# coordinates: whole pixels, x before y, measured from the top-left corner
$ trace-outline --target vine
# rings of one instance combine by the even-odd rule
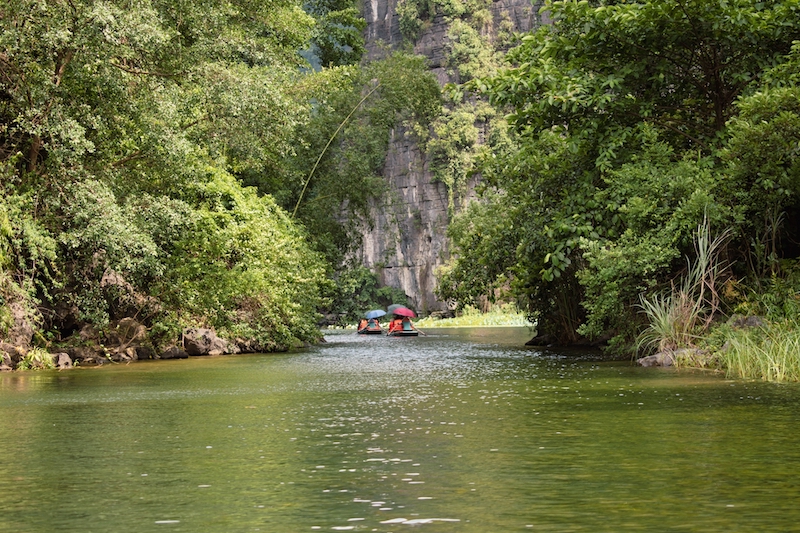
[[[477,23],[487,26],[491,26],[491,14],[489,10],[492,0],[399,0],[396,8],[401,32],[405,39],[413,42],[417,40],[423,31],[428,28],[437,15],[443,16],[448,23],[458,19],[466,19],[473,20]]]
[[[478,162],[482,154],[486,149],[482,141],[483,134],[489,126],[489,121],[494,115],[494,110],[488,104],[479,101],[454,104],[452,108],[446,109],[434,122],[431,127],[432,134],[425,144],[424,148],[429,159],[434,182],[441,182],[446,185],[448,194],[448,213],[452,216],[455,210],[455,197],[464,195],[468,181],[478,170]]]
[[[490,0],[399,0],[397,7],[401,32],[407,40],[415,41],[429,27],[436,16],[442,16],[447,27],[445,45],[447,74],[457,83],[494,74],[502,61],[504,51],[516,40],[512,21],[505,15],[495,24]],[[478,101],[464,101],[460,95],[450,97],[450,101],[430,125],[406,124],[427,157],[434,182],[445,183],[448,196],[448,212],[451,217],[456,209],[456,198],[465,195],[468,181],[478,172],[479,161],[487,149],[484,145],[484,137],[490,134],[494,111],[488,104]]]

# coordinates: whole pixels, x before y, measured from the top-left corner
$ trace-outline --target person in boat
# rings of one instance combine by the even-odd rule
[[[378,333],[383,331],[377,319],[373,318],[368,319],[368,320],[364,318],[360,320],[357,331],[359,333]]]
[[[405,317],[395,316],[395,318],[390,322],[389,327],[389,332],[390,334],[395,331],[417,331],[409,317]]]
[[[391,333],[395,331],[403,330],[403,323],[402,325],[403,318],[399,316],[395,315],[393,319],[389,322],[389,328],[388,332]]]

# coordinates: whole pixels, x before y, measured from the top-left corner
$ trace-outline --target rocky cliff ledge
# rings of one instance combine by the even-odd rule
[[[444,263],[448,256],[447,228],[449,221],[447,188],[441,183],[434,183],[423,153],[413,140],[407,137],[402,127],[397,127],[392,134],[389,151],[383,173],[392,193],[379,205],[374,206],[375,226],[365,234],[360,256],[362,263],[377,273],[382,284],[400,288],[408,295],[417,309],[424,313],[448,308],[448,304],[437,299],[433,292],[436,285],[435,270]],[[399,24],[399,17],[396,12],[397,0],[367,0],[363,10],[368,24],[366,31],[368,56],[377,57],[388,49],[400,47],[404,43]],[[447,63],[448,25],[445,17],[436,15],[414,43],[414,52],[428,58],[430,67],[441,84],[456,81]],[[538,13],[541,1],[517,0],[499,0],[492,3],[491,10],[496,26],[502,21],[510,21],[515,31],[526,31],[543,22]],[[477,180],[473,180],[463,198],[456,202],[457,206],[470,197]]]
[[[431,174],[426,167],[424,155],[412,139],[406,137],[403,129],[399,126],[392,133],[384,174],[390,185],[391,192],[381,205],[373,206],[375,221],[374,229],[365,234],[361,254],[362,263],[372,269],[378,274],[381,284],[401,288],[411,298],[416,309],[425,312],[447,309],[447,304],[438,300],[434,294],[436,280],[434,271],[446,259],[448,251],[446,233],[448,222],[448,195],[445,184],[433,182]],[[468,189],[474,190],[474,182]]]

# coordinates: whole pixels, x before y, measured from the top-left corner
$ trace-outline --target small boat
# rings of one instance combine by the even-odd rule
[[[411,329],[413,330],[396,330],[391,332],[386,335],[390,336],[417,336],[419,335],[419,331],[415,330]]]
[[[409,318],[408,317],[404,317],[401,322],[401,327],[395,327],[392,330],[392,325],[397,323],[397,319],[393,320],[390,324],[390,329],[388,333],[389,336],[419,336],[419,331],[414,328]]]
[[[373,319],[369,319],[366,323],[361,326],[357,331],[357,333],[362,334],[382,334],[383,330],[377,320]]]

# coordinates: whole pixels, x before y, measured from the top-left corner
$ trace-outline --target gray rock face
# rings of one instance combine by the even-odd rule
[[[377,273],[382,284],[402,289],[410,298],[415,308],[422,313],[448,310],[448,304],[437,299],[434,293],[436,285],[436,269],[447,260],[449,253],[446,231],[449,223],[447,187],[441,183],[433,183],[424,154],[412,139],[407,137],[402,127],[398,126],[392,133],[388,154],[383,173],[392,193],[379,205],[373,205],[375,224],[373,229],[366,232],[359,258],[363,264]],[[364,11],[368,25],[366,31],[368,56],[374,58],[384,53],[387,47],[396,49],[404,43],[396,10],[397,0],[365,0]],[[452,77],[447,64],[447,23],[444,17],[436,16],[414,44],[414,52],[428,58],[430,67],[441,84],[458,81]],[[492,3],[492,12],[497,26],[501,20],[510,20],[517,31],[527,31],[548,19],[537,14],[542,0],[535,0],[532,5],[530,0],[498,0]],[[476,179],[467,188],[466,198],[456,199],[456,207],[472,196]]]
[[[128,317],[112,324],[105,336],[105,344],[109,346],[118,346],[119,351],[123,352],[130,348],[134,348],[147,338],[147,329],[144,325],[139,323],[135,319]]]
[[[163,359],[184,359],[189,357],[188,353],[182,349],[176,346],[170,346],[161,353],[160,358]]]
[[[673,366],[680,363],[685,366],[694,367],[708,367],[711,362],[711,355],[709,351],[696,348],[680,348],[682,349],[672,350],[668,349],[657,353],[653,355],[637,359],[637,363],[641,366],[648,367],[660,366],[665,367]]]
[[[397,47],[402,41],[402,35],[399,28],[398,17],[395,10],[396,6],[396,0],[366,0],[364,3],[364,16],[367,22],[366,39],[368,54],[371,58],[378,52],[382,44]]]
[[[19,361],[20,361],[27,351],[20,347],[4,342],[0,342],[0,365],[7,366],[13,369]]]
[[[423,155],[417,145],[405,136],[402,128],[398,127],[393,133],[384,172],[385,177],[390,183],[393,193],[384,199],[383,205],[374,205],[375,227],[365,235],[360,258],[362,263],[370,267],[378,274],[381,284],[401,288],[410,296],[416,310],[424,312],[447,310],[447,304],[437,299],[433,292],[436,285],[436,268],[442,264],[449,252],[446,234],[449,221],[448,210],[448,194],[445,184],[432,182],[432,176],[426,167]],[[468,189],[474,188],[474,181]]]
[[[220,355],[225,353],[229,353],[227,341],[218,337],[214,331],[210,329],[200,328],[186,328],[183,333],[183,342],[185,351],[191,356],[210,355]]]
[[[54,353],[55,364],[58,369],[67,369],[73,367],[73,362],[68,353],[60,352],[55,354]]]
[[[14,302],[9,305],[12,316],[12,325],[8,333],[8,343],[26,350],[30,347],[34,331],[32,323],[25,305],[20,302]]]
[[[656,354],[641,358],[636,360],[639,365],[645,367],[654,367],[658,366],[665,367],[673,366],[675,361],[675,357],[673,353],[668,351],[660,352]]]
[[[399,25],[399,18],[396,12],[397,0],[364,0],[364,15],[367,22],[366,41],[368,57],[372,58],[381,55],[385,47],[396,49],[403,44],[403,37]],[[491,9],[495,22],[507,19],[511,21],[516,31],[523,32],[530,30],[539,24],[551,22],[546,13],[540,15],[539,11],[543,4],[543,0],[494,0]],[[442,15],[436,15],[429,26],[414,44],[414,53],[427,56],[433,69],[444,66],[444,46],[446,42],[447,24]]]
[[[4,343],[0,343],[0,372],[7,371],[12,371],[15,365],[15,363],[12,358],[11,353],[15,348],[12,346]]]

